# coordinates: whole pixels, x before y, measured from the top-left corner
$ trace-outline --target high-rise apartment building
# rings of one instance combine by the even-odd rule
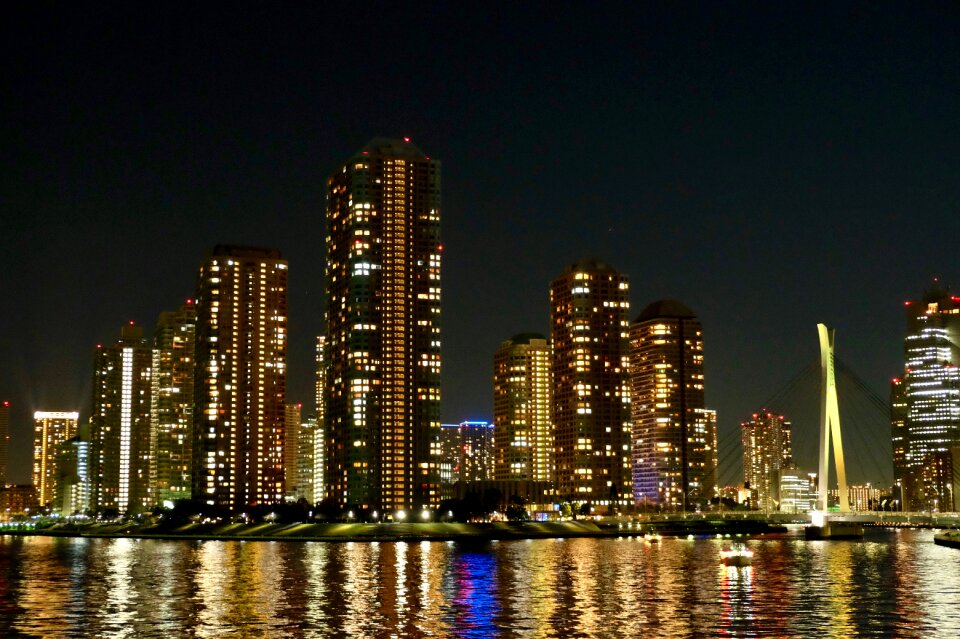
[[[298,403],[289,403],[285,405],[284,430],[284,441],[285,495],[292,500],[298,499],[300,446],[301,434],[302,404]]]
[[[9,425],[10,401],[0,401],[0,489],[7,483],[9,434]]]
[[[438,474],[441,359],[441,313],[440,163],[424,154],[407,140],[375,139],[333,173],[327,184],[327,276],[326,385],[322,404],[325,431],[326,491],[336,502],[390,512],[436,504],[440,498]]]
[[[326,336],[318,336],[316,350],[316,415],[313,426],[312,483],[312,494],[311,503],[322,501],[327,495],[325,477],[326,460],[325,451],[325,417],[324,390],[326,386]]]
[[[906,303],[907,334],[905,340],[905,372],[903,378],[907,414],[906,419],[907,440],[905,449],[906,465],[913,470],[923,466],[932,453],[945,451],[960,444],[960,353],[960,297],[951,295],[936,283],[920,301]]]
[[[287,294],[288,264],[275,249],[217,245],[200,267],[197,299],[195,400],[192,484],[193,499],[233,510],[259,505],[283,502],[284,494],[284,427],[286,398]]]
[[[635,503],[683,509],[706,502],[714,497],[716,485],[716,421],[704,407],[703,335],[700,322],[691,310],[676,300],[662,300],[645,307],[630,328],[630,368],[632,395],[633,449],[633,489]]]
[[[910,470],[907,461],[908,430],[907,429],[908,409],[905,384],[902,378],[893,378],[891,382],[890,403],[892,448],[895,485],[902,487],[903,481],[909,474]]]
[[[35,411],[34,419],[33,484],[37,491],[38,502],[42,506],[53,506],[57,496],[57,482],[59,474],[57,460],[59,448],[76,434],[79,412],[61,412]]]
[[[495,468],[494,475],[496,480],[527,480],[550,482],[554,481],[554,455],[552,346],[544,336],[537,334],[520,334],[502,343],[494,356],[493,389]]]
[[[133,513],[141,512],[153,505],[149,492],[150,460],[152,368],[152,349],[144,338],[142,328],[131,322],[121,328],[121,339],[113,345],[98,345],[95,357],[92,412],[90,421],[92,501],[91,508]]]
[[[449,468],[449,474],[445,473],[444,482],[450,484],[458,482],[474,483],[493,479],[494,463],[494,425],[484,421],[466,421],[459,424],[443,424],[441,428],[441,466],[444,470]]]
[[[317,497],[316,474],[317,461],[315,457],[317,452],[318,423],[316,417],[309,417],[301,421],[299,432],[299,439],[297,465],[295,471],[297,475],[297,481],[294,496],[295,500],[304,499],[311,505],[322,499]]]
[[[155,329],[153,344],[152,397],[151,403],[150,470],[151,501],[156,505],[191,498],[191,485],[195,359],[196,310],[193,300],[188,300],[176,311],[161,313]]]
[[[551,283],[551,315],[553,358],[556,490],[559,499],[576,503],[587,503],[609,510],[629,504],[631,495],[630,460],[630,411],[628,344],[629,287],[627,277],[599,260],[585,259],[570,265]]]
[[[56,498],[52,509],[65,516],[86,512],[90,507],[90,495],[91,485],[89,473],[90,467],[90,443],[85,435],[80,435],[79,430],[77,435],[67,440],[59,449],[57,459],[57,470],[58,474]]]
[[[752,507],[761,510],[777,510],[779,502],[780,470],[789,467],[792,457],[791,424],[783,417],[761,408],[750,420],[741,423],[741,437],[743,456],[744,484],[749,487]]]

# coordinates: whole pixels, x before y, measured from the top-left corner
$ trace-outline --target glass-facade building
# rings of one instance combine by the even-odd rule
[[[933,453],[946,451],[960,444],[960,348],[960,297],[951,295],[939,286],[935,286],[919,301],[907,302],[906,307],[907,333],[905,340],[905,370],[903,381],[906,404],[906,437],[905,458],[907,467],[913,469],[923,466]]]
[[[390,512],[435,505],[440,501],[441,285],[441,166],[408,140],[376,138],[340,166],[327,180],[326,289],[327,308],[324,356],[326,368],[323,407],[326,494],[342,505]]]

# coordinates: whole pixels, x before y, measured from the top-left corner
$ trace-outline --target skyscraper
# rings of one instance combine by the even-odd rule
[[[313,497],[310,499],[311,503],[322,501],[327,495],[325,477],[326,460],[325,435],[325,417],[324,390],[326,386],[326,336],[318,336],[316,350],[316,416],[313,427],[312,484]]]
[[[906,404],[906,424],[907,438],[905,450],[906,464],[912,470],[924,465],[934,452],[947,452],[951,447],[960,445],[960,345],[960,297],[951,295],[936,283],[920,301],[906,303],[907,334],[905,340],[905,370],[903,381]]]
[[[0,489],[6,484],[7,478],[8,453],[9,437],[9,423],[10,401],[2,401],[0,404]]]
[[[633,486],[635,503],[685,509],[696,503],[704,503],[714,496],[716,481],[716,434],[715,421],[704,408],[703,338],[700,322],[691,310],[676,300],[662,300],[645,307],[630,328],[630,370],[632,394],[633,448]]]
[[[459,481],[468,483],[484,481],[493,479],[494,464],[493,459],[493,439],[494,425],[484,421],[466,421],[459,424],[444,424],[441,428],[442,465],[450,468],[450,475],[444,479],[451,484]]]
[[[287,288],[288,264],[275,249],[217,245],[200,267],[197,298],[196,355],[193,461],[193,499],[234,510],[257,505],[282,502],[284,494],[284,425],[286,390],[287,319]]]
[[[299,467],[302,409],[302,404],[296,403],[289,403],[285,405],[284,429],[284,459],[285,495],[295,501],[298,497],[298,489],[300,476]]]
[[[390,512],[439,503],[440,496],[438,479],[441,358],[441,316],[440,166],[407,140],[375,139],[333,173],[327,184],[327,275],[326,386],[323,399],[326,457],[326,493],[340,503]]]
[[[905,386],[902,378],[893,378],[891,381],[890,400],[892,448],[895,485],[902,487],[903,481],[910,472],[906,454],[908,442],[908,432],[907,427],[908,411]]]
[[[318,492],[316,482],[317,476],[316,472],[317,462],[316,458],[317,450],[318,423],[316,417],[310,417],[301,421],[299,432],[299,442],[296,472],[298,477],[294,496],[297,500],[304,499],[310,504],[320,501],[322,495]],[[320,467],[322,473],[322,460]],[[316,495],[321,495],[320,499]]]
[[[133,513],[141,512],[151,506],[149,494],[150,454],[150,427],[152,350],[143,336],[143,328],[131,322],[121,328],[121,338],[117,343],[107,346],[99,345],[95,356],[92,413],[90,422],[91,454],[92,507],[99,510],[109,509]]]
[[[58,475],[55,500],[52,509],[65,516],[86,512],[90,507],[90,488],[89,465],[90,443],[86,434],[81,435],[78,428],[78,434],[68,440],[60,446],[57,457],[57,471]]]
[[[554,481],[554,456],[552,347],[544,336],[536,334],[520,334],[502,343],[494,356],[493,386],[495,466],[495,480],[528,480],[550,482]]]
[[[79,412],[60,412],[36,411],[34,417],[33,484],[37,491],[38,501],[41,506],[53,505],[57,496],[58,465],[57,458],[60,447],[76,434]]]
[[[151,501],[156,504],[190,498],[191,490],[195,357],[196,308],[192,300],[187,300],[177,311],[160,313],[154,335],[151,414],[150,461]]]
[[[783,416],[761,409],[749,420],[741,423],[741,438],[743,454],[744,484],[749,486],[753,507],[762,510],[776,510],[779,500],[780,470],[788,467],[792,458],[791,435],[791,425]]]
[[[627,278],[599,260],[587,259],[571,264],[551,285],[551,315],[553,358],[556,486],[559,499],[579,503],[588,503],[610,509],[628,504],[630,499],[630,398],[628,386],[628,334],[629,290]]]

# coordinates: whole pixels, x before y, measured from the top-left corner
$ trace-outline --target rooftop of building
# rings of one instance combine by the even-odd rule
[[[368,142],[358,153],[358,155],[371,156],[379,156],[394,157],[416,159],[431,159],[424,152],[411,142],[410,137],[398,138],[377,137]]]
[[[532,340],[541,340],[546,341],[546,337],[539,333],[530,332],[526,333],[522,333],[515,335],[507,341],[515,345],[530,344]]]
[[[578,272],[586,272],[598,274],[610,274],[619,275],[619,272],[607,263],[595,257],[584,257],[571,264],[564,270],[563,274]]]
[[[249,257],[263,259],[282,259],[281,254],[279,249],[249,246],[231,245],[216,245],[211,252],[211,257]]]
[[[678,319],[689,319],[696,318],[695,313],[682,303],[673,299],[663,299],[652,303],[645,307],[635,320],[634,323],[644,322],[653,319],[665,318]]]

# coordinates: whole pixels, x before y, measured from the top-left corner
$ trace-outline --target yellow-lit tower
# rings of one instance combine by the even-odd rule
[[[526,480],[549,482],[554,480],[553,384],[552,349],[549,340],[539,334],[520,334],[504,342],[494,355],[493,393],[494,417],[495,480]]]
[[[288,264],[275,249],[230,246],[216,246],[200,268],[197,299],[196,358],[193,465],[193,499],[231,509],[282,502],[285,490],[284,473],[284,432],[286,385]]]
[[[629,295],[628,278],[599,260],[585,259],[570,265],[551,285],[551,311],[553,358],[556,487],[559,499],[577,503],[588,503],[604,512],[629,504],[631,497],[630,459],[630,398],[628,384],[628,329]]]
[[[150,466],[151,501],[155,504],[191,498],[194,389],[196,309],[193,300],[186,300],[179,310],[160,313],[154,334],[151,411]]]
[[[336,170],[327,182],[327,280],[326,380],[323,399],[325,430],[326,493],[342,504],[391,512],[431,505],[439,502],[441,326],[440,166],[407,140],[375,139]]]
[[[36,489],[40,506],[52,505],[57,495],[57,483],[58,477],[57,456],[59,449],[64,443],[76,434],[79,412],[60,412],[36,411],[34,417],[33,485]]]
[[[744,483],[749,486],[753,507],[762,510],[776,510],[779,500],[779,471],[788,467],[792,458],[791,435],[791,424],[782,416],[761,408],[749,421],[741,422],[741,438],[743,457]]]
[[[716,494],[716,414],[704,407],[703,333],[700,322],[691,310],[676,300],[661,300],[646,307],[630,327],[630,370],[632,397],[632,419],[633,481],[634,501],[638,506],[653,505],[682,509],[705,503]]]

